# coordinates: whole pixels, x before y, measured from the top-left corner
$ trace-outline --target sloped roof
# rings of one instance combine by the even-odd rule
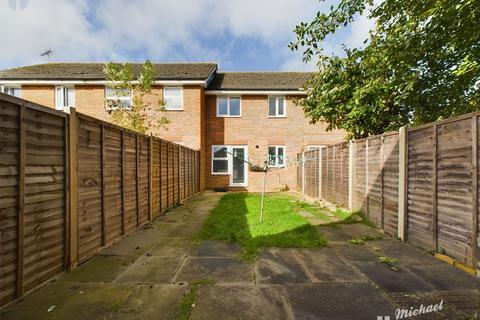
[[[14,68],[0,71],[0,80],[105,80],[105,76],[103,71],[104,63],[47,63]],[[155,77],[158,80],[206,80],[213,70],[217,68],[217,63],[154,63]],[[142,63],[131,63],[137,76],[142,69]]]
[[[298,90],[306,85],[307,81],[313,77],[314,73],[310,72],[218,72],[208,87],[208,90]]]

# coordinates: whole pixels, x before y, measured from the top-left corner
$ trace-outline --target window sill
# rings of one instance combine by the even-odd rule
[[[211,175],[215,175],[222,176],[229,175],[231,174],[227,172],[225,173],[219,173],[211,172]]]
[[[234,116],[230,115],[216,115],[217,118],[240,118],[243,116],[239,115],[238,116],[232,115]]]
[[[267,117],[272,118],[287,118],[287,116],[270,116],[270,115]]]
[[[184,111],[183,107],[182,109],[169,109],[165,108],[164,111],[178,111],[179,112]]]

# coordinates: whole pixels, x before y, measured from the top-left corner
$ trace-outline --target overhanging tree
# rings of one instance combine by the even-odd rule
[[[395,129],[406,124],[416,125],[437,120],[480,109],[480,33],[477,28],[480,17],[480,0],[457,1],[453,0],[433,0],[429,1],[407,0],[386,0],[377,5],[371,0],[343,0],[336,6],[332,6],[327,13],[318,13],[311,23],[302,22],[295,28],[296,40],[289,45],[292,50],[304,49],[303,60],[308,61],[314,57],[318,59],[318,72],[308,86],[308,96],[298,102],[313,122],[321,120],[326,122],[329,129],[343,129],[347,131],[349,138],[358,138]],[[362,48],[343,48],[344,54],[335,56],[325,54],[322,49],[322,40],[354,21],[360,15],[366,15],[376,22]]]

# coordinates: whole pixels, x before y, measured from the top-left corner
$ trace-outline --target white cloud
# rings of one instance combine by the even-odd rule
[[[141,61],[147,58],[157,61],[166,60],[205,60],[231,63],[235,56],[234,42],[239,38],[251,39],[252,43],[259,42],[271,51],[265,54],[275,55],[284,69],[311,70],[315,64],[303,65],[300,53],[291,53],[287,47],[288,42],[293,39],[293,27],[301,21],[310,21],[318,11],[325,8],[325,4],[316,0],[194,0],[136,0],[104,0],[97,2],[85,0],[29,0],[26,8],[16,12],[8,6],[7,1],[0,2],[0,20],[3,27],[0,36],[0,40],[3,45],[0,51],[0,68],[49,61],[44,57],[39,57],[42,52],[49,49],[53,51],[52,61],[86,61],[133,60]],[[254,45],[247,54],[248,58],[255,59],[256,52]],[[214,40],[227,37],[226,42],[220,44]],[[206,38],[208,43],[203,42]]]

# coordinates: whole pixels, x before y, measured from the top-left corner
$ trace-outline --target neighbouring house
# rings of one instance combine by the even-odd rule
[[[313,73],[299,72],[219,72],[217,63],[158,63],[154,65],[156,78],[151,99],[161,99],[165,104],[165,115],[170,123],[164,127],[156,128],[153,134],[167,140],[187,146],[201,151],[201,189],[228,188],[232,190],[260,191],[262,184],[262,173],[249,171],[248,166],[237,158],[243,158],[261,166],[266,160],[272,168],[268,175],[267,189],[271,191],[285,187],[296,189],[296,155],[300,152],[340,142],[344,137],[343,131],[327,131],[324,123],[311,124],[295,101],[305,95],[303,87]],[[47,63],[16,68],[0,71],[0,88],[2,92],[53,108],[75,107],[77,111],[107,121],[111,120],[106,101],[110,99],[125,99],[125,106],[130,106],[133,94],[116,98],[109,89],[103,71],[104,63]],[[133,64],[135,72],[141,71],[142,64]]]

